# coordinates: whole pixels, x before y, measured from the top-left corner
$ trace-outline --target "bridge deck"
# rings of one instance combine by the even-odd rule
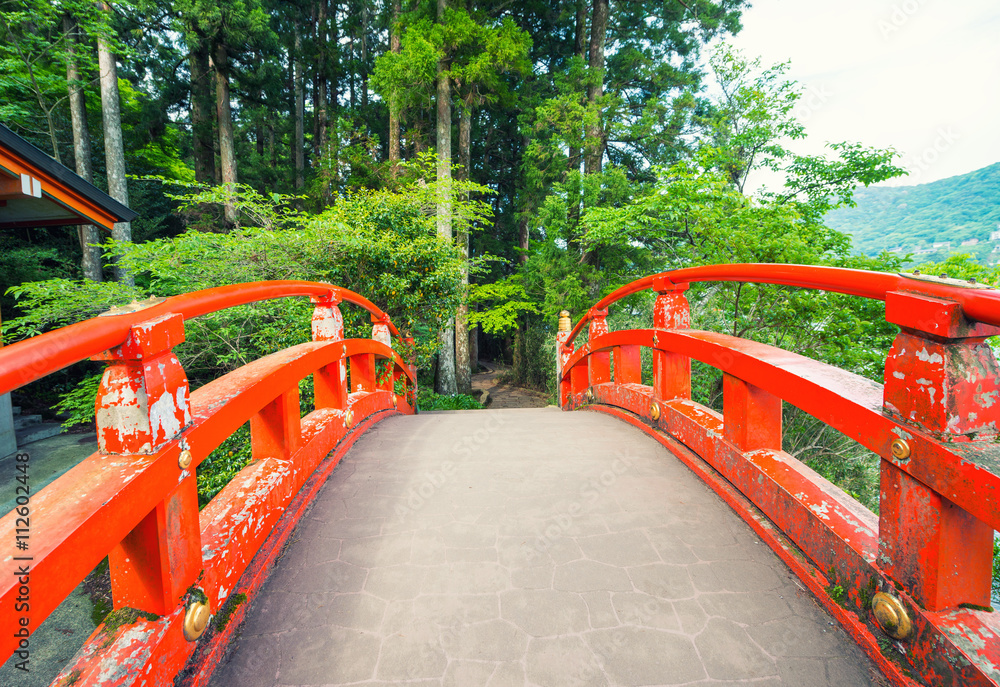
[[[218,669],[213,683],[222,686],[419,684],[455,686],[728,684],[833,686],[882,684],[872,664],[744,522],[664,448],[632,427],[599,413],[563,413],[552,408],[422,414],[388,419],[364,436],[339,465],[296,530],[277,567],[248,614],[227,663]]]

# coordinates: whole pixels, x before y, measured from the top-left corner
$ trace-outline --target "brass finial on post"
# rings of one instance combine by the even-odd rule
[[[559,313],[558,328],[558,332],[569,332],[572,328],[572,322],[570,318],[570,314],[568,310],[563,310]]]

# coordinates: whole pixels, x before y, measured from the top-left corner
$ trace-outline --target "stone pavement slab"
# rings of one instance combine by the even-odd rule
[[[640,431],[606,415],[545,408],[430,413],[388,419],[368,432],[339,464],[298,527],[275,570],[252,605],[226,662],[216,672],[211,684],[226,687],[313,685],[456,685],[462,687],[606,685],[786,685],[811,687],[885,684],[870,661],[751,529],[672,455]]]

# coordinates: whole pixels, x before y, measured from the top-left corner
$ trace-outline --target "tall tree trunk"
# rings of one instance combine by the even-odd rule
[[[461,288],[462,300],[457,310],[455,322],[456,362],[456,384],[459,393],[467,394],[471,392],[471,364],[469,347],[468,308],[468,292],[469,278],[468,269],[469,247],[469,233],[467,229],[461,229],[458,238],[459,248],[464,255],[461,270]],[[471,156],[470,150],[471,138],[471,111],[467,106],[460,109],[458,149],[459,153],[459,180],[464,181],[469,180]],[[468,191],[463,194],[464,200],[468,201]]]
[[[229,83],[229,68],[228,47],[220,35],[214,54],[214,60],[216,75],[216,98],[219,139],[220,161],[223,184],[236,186],[238,178]],[[233,226],[237,221],[235,203],[228,199],[224,206],[224,214],[227,224]]]
[[[353,114],[356,106],[356,91],[355,74],[356,70],[354,66],[354,38],[353,31],[348,40],[348,46],[349,63],[348,73],[349,99],[350,107]]]
[[[586,57],[587,0],[577,0],[577,9],[575,29],[575,55],[582,60]],[[574,196],[569,198],[568,217],[569,232],[575,235],[580,215],[580,202],[579,193],[574,191]],[[570,146],[567,161],[567,177],[574,172],[579,173],[581,161],[581,148],[577,146]],[[570,183],[570,190],[576,188],[576,181]]]
[[[362,106],[366,111],[369,103],[368,94],[368,60],[367,39],[369,15],[369,3],[366,2],[362,4],[361,19],[361,63],[360,67],[361,81],[361,102]]]
[[[438,163],[437,170],[438,195],[437,202],[437,234],[450,242],[452,241],[451,159],[451,105],[450,80],[447,74],[447,59],[441,58],[437,66],[437,122],[436,126]],[[438,362],[438,393],[449,394],[457,393],[455,361],[455,336],[453,318],[449,319],[439,335],[440,347]],[[437,22],[443,22],[447,0],[437,0]]]
[[[339,106],[340,49],[333,49],[329,57],[327,71],[329,76],[328,95],[330,111],[328,116],[332,119],[336,119]],[[328,9],[328,45],[339,46],[338,21],[337,13],[338,3],[334,2]]]
[[[264,120],[267,114],[266,98],[262,89],[259,85],[255,85],[252,89],[250,95],[251,100],[256,101],[255,109],[256,111],[253,117],[254,123],[254,134],[256,149],[258,160],[257,164],[263,165],[264,161],[265,145],[265,141]],[[264,196],[267,192],[266,189],[269,184],[264,175],[262,175],[260,183],[263,185],[258,189]],[[262,64],[265,58],[258,49],[254,54],[255,60],[258,64]]]
[[[327,92],[328,88],[327,63],[327,11],[328,5],[327,0],[319,0],[317,10],[316,34],[317,50],[316,70],[317,74],[317,86],[314,101],[314,107],[317,121],[316,125],[317,133],[315,160],[319,160],[325,151],[328,134],[328,114],[327,105],[328,97]]]
[[[470,369],[472,376],[479,372],[479,354],[478,337],[479,327],[478,324],[470,328],[468,337],[470,354]]]
[[[536,189],[525,188],[522,192],[524,200],[524,204],[518,217],[518,242],[519,249],[518,259],[521,264],[527,263],[530,244],[530,234],[529,219],[534,215],[535,197]],[[530,143],[530,138],[526,135],[522,135],[522,150],[527,150]]]
[[[304,102],[303,69],[301,58],[302,42],[300,30],[296,25],[294,40],[294,54],[292,58],[293,68],[294,96],[294,139],[293,143],[295,178],[295,189],[300,190],[304,189],[305,153],[304,128]]]
[[[272,118],[269,118],[267,125],[267,153],[272,169],[277,169],[278,160],[277,159],[276,136],[275,126]]]
[[[66,43],[67,69],[67,78],[74,148],[75,169],[77,174],[86,181],[92,183],[93,179],[91,159],[91,142],[87,120],[85,100],[76,58],[77,42],[77,27],[71,17],[64,15],[63,26]],[[99,283],[103,279],[101,262],[100,235],[96,226],[88,224],[84,224],[77,227],[78,238],[81,246],[81,267],[84,278]]]
[[[589,122],[586,128],[587,141],[584,161],[586,174],[601,172],[605,141],[605,136],[597,109],[597,102],[603,95],[603,75],[605,64],[605,47],[609,0],[593,0],[593,10],[589,51],[589,72],[592,80],[588,87],[588,101],[591,107],[591,116],[596,118]]]
[[[98,48],[102,109],[108,190],[110,196],[124,205],[128,206],[128,193],[121,123],[120,102],[116,59],[104,38],[98,35]],[[131,242],[131,225],[127,222],[120,222],[113,225],[112,236],[116,241]],[[116,264],[114,269],[116,281],[130,286],[134,284],[134,279],[128,271]],[[102,2],[102,10],[110,14],[110,5],[106,2]]]
[[[394,91],[390,94],[389,111],[389,151],[390,175],[395,180],[398,175],[398,164],[401,159],[400,140],[400,124],[398,94]],[[401,0],[394,0],[393,7],[390,47],[392,53],[399,54],[401,50],[399,27],[401,8]]]
[[[586,0],[576,0],[577,6],[575,29],[575,54],[581,58],[585,57],[586,33],[586,23],[587,7]]]
[[[195,179],[200,183],[211,184],[216,181],[215,148],[215,136],[213,84],[210,66],[209,43],[203,34],[195,29],[191,32],[195,37],[191,50],[190,63],[191,87],[191,114]]]

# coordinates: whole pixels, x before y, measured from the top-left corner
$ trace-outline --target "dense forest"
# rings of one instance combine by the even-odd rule
[[[856,189],[901,174],[893,152],[848,142],[830,144],[826,156],[798,156],[787,146],[807,133],[794,115],[801,89],[786,77],[787,65],[764,65],[727,47],[725,38],[739,32],[744,0],[495,0],[283,0],[135,0],[128,2],[7,0],[0,5],[0,121],[141,214],[108,237],[73,227],[3,231],[0,264],[4,340],[9,343],[151,294],[163,296],[229,283],[269,279],[327,280],[367,295],[415,339],[421,385],[447,395],[467,391],[477,356],[506,359],[513,383],[552,390],[555,324],[562,308],[577,318],[600,296],[640,275],[692,265],[737,262],[787,262],[898,270],[900,256],[855,254],[849,236],[824,223],[827,211],[852,202]],[[844,296],[757,285],[701,285],[689,291],[696,326],[769,342],[878,379],[895,329],[885,323],[880,304]],[[309,303],[289,300],[247,306],[191,321],[178,355],[195,386],[268,352],[309,338]],[[785,446],[877,508],[876,468],[865,453],[790,406],[786,411]],[[70,422],[91,422],[98,369],[94,363],[77,366],[20,393],[67,412]],[[645,293],[631,297],[608,316],[612,328],[651,321],[652,297]],[[237,435],[202,465],[238,469],[249,459],[245,438]],[[697,369],[696,397],[712,406],[721,403],[721,375],[708,367]],[[784,186],[746,195],[746,181],[761,168],[781,173]],[[950,273],[996,277],[960,258]],[[199,482],[204,499],[222,484],[207,472]],[[347,321],[348,334],[366,333],[366,318]]]
[[[911,262],[939,261],[957,253],[969,253],[982,265],[996,265],[1000,259],[1000,169],[999,163],[972,172],[917,186],[879,187],[858,190],[855,195],[856,206],[833,209],[824,219],[830,227],[852,235],[858,250],[873,256],[883,250],[911,256]]]

